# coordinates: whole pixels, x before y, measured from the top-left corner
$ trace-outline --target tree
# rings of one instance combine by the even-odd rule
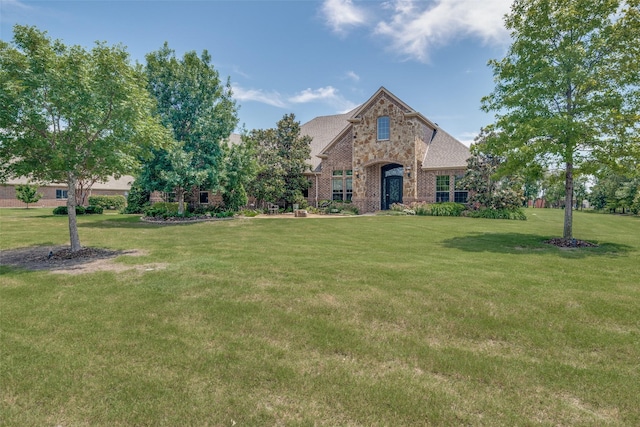
[[[255,130],[249,133],[246,138],[251,141],[256,147],[259,168],[255,180],[251,186],[250,191],[258,200],[274,202],[282,200],[289,205],[296,203],[302,198],[302,194],[309,186],[309,182],[303,174],[309,167],[306,162],[310,157],[310,146],[311,138],[307,136],[300,136],[300,124],[295,119],[295,114],[287,114],[277,124],[277,129]]]
[[[79,182],[94,179],[105,180],[110,176],[119,176],[133,171],[141,158],[147,156],[152,146],[167,141],[166,130],[153,115],[154,103],[146,89],[146,81],[140,68],[130,66],[125,48],[98,43],[89,51],[79,46],[65,46],[60,40],[53,41],[37,28],[17,25],[14,29],[13,44],[0,41],[0,160],[0,179],[24,176],[38,182],[58,182],[67,184],[70,241],[72,252],[81,249],[76,220],[76,194]]]
[[[231,144],[224,147],[225,171],[221,181],[221,188],[223,201],[226,208],[232,210],[238,210],[241,206],[245,206],[248,201],[246,189],[250,186],[251,182],[255,179],[258,168],[258,164],[256,158],[256,149],[254,143],[244,136],[241,144]]]
[[[16,185],[15,189],[16,193],[16,198],[26,204],[28,210],[29,206],[28,205],[32,203],[36,203],[42,196],[42,194],[37,192],[38,186],[36,185],[25,184],[21,185]]]
[[[572,216],[574,177],[593,168],[593,164],[624,163],[640,154],[638,147],[640,128],[640,48],[637,42],[640,38],[640,0],[516,0],[504,21],[514,40],[504,59],[491,61],[496,83],[494,91],[481,102],[483,110],[496,112],[496,121],[492,128],[498,137],[489,142],[489,150],[506,158],[504,171],[512,171],[533,163],[544,165],[563,165],[565,180],[565,210],[563,238],[572,238]]]
[[[468,165],[464,177],[460,180],[459,185],[470,192],[469,202],[477,209],[501,209],[514,210],[521,208],[524,197],[522,189],[524,184],[518,176],[506,176],[498,177],[496,173],[504,159],[489,152],[484,151],[486,141],[495,135],[485,133],[484,128],[471,149],[471,155],[467,161]]]
[[[218,72],[213,67],[209,53],[205,49],[200,57],[193,51],[186,53],[181,60],[177,59],[173,50],[165,43],[163,48],[146,56],[147,64],[148,89],[157,100],[159,113],[165,126],[172,131],[176,143],[169,150],[156,150],[154,159],[146,164],[144,172],[140,178],[147,189],[175,192],[179,203],[179,214],[184,214],[184,195],[197,187],[206,187],[213,190],[219,189],[219,179],[224,169],[222,142],[227,139],[238,123],[237,110],[229,80],[224,86],[220,81]]]

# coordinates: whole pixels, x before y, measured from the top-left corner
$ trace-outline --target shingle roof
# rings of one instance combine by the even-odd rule
[[[468,159],[470,155],[469,148],[438,127],[436,134],[428,144],[422,165],[422,169],[466,168]]]
[[[323,152],[333,140],[347,128],[351,124],[347,121],[355,110],[346,113],[337,115],[317,117],[306,123],[301,126],[301,135],[312,137],[311,146],[311,157],[310,162],[313,170],[317,170],[316,169],[322,160],[317,156]]]

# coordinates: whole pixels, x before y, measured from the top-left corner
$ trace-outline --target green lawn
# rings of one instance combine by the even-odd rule
[[[0,266],[0,426],[259,425],[395,426],[406,425],[588,425],[640,426],[640,218],[575,212],[574,236],[601,244],[593,249],[563,250],[541,243],[562,233],[562,210],[527,210],[528,221],[501,221],[463,218],[372,216],[320,219],[250,219],[171,226],[146,225],[133,216],[107,215],[78,217],[83,246],[145,250],[146,256],[121,256],[115,261],[131,268],[128,272],[99,272],[75,275],[22,271]],[[0,246],[1,250],[34,245],[69,244],[65,217],[52,217],[50,209],[1,209],[0,214]],[[164,270],[133,269],[137,264],[167,264]]]

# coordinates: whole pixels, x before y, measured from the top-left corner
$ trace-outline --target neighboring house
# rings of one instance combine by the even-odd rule
[[[301,126],[301,134],[312,137],[309,179],[311,183],[307,196],[308,203],[316,207],[321,200],[337,200],[350,201],[363,213],[389,209],[392,204],[425,201],[430,203],[448,201],[467,202],[467,191],[456,191],[455,181],[464,175],[470,153],[468,147],[441,129],[438,125],[410,107],[382,86],[368,101],[346,114],[318,117]]]
[[[134,179],[132,176],[123,176],[116,180],[112,178],[105,182],[98,182],[94,183],[91,189],[84,194],[84,205],[88,205],[88,197],[92,195],[122,195],[126,197]],[[30,205],[33,207],[53,207],[66,205],[68,196],[67,183],[52,183],[40,186],[37,191],[44,196],[36,203]],[[16,199],[15,186],[28,183],[27,179],[22,178],[9,180],[5,183],[0,185],[0,207],[26,207],[26,204]],[[80,198],[78,202],[80,205]]]

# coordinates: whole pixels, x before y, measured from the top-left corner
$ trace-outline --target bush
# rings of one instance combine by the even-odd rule
[[[88,206],[85,211],[87,215],[88,214],[103,214],[103,208],[100,206]]]
[[[105,209],[115,209],[119,210],[124,208],[126,205],[126,200],[124,196],[120,195],[115,195],[111,196],[107,195],[101,195],[97,196],[90,196],[88,199],[90,206],[99,206]]]
[[[68,213],[67,206],[59,206],[55,208],[54,207],[53,214],[56,215],[68,215]]]
[[[66,205],[64,206],[59,206],[54,209],[53,212],[54,215],[68,215],[68,210]],[[86,213],[87,213],[87,209],[83,206],[76,206],[76,215],[82,215]]]
[[[127,195],[127,200],[126,207],[122,211],[122,213],[127,214],[137,214],[144,213],[144,211],[149,205],[150,192],[144,189],[139,185],[135,181]]]
[[[148,217],[152,217],[165,218],[171,217],[178,216],[178,203],[170,202],[158,202],[145,209],[144,214]]]
[[[324,200],[319,202],[319,210],[326,214],[335,214],[339,213],[346,214],[353,214],[358,215],[359,211],[357,207],[353,205],[350,201],[342,201]]]
[[[415,212],[415,215],[423,216],[427,216],[431,215],[431,210],[429,205],[425,202],[417,202],[411,205],[411,209]]]
[[[449,202],[443,202],[441,203],[437,203],[430,205],[430,214],[433,216],[461,216],[462,212],[466,209],[465,205],[459,203]]]
[[[469,212],[469,216],[476,218],[496,219],[519,220],[526,220],[527,218],[523,211],[519,208],[515,209],[497,209],[485,208]]]
[[[215,217],[218,218],[226,218],[235,216],[233,211],[221,211],[223,212],[219,212],[215,213]]]
[[[260,212],[256,210],[245,209],[240,212],[241,215],[245,217],[254,217],[260,214]]]

